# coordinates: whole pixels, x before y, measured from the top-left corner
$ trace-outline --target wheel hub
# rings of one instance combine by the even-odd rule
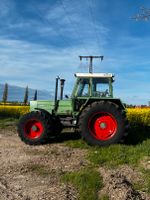
[[[33,125],[31,129],[33,130],[31,131],[37,131],[38,129],[38,127],[34,125]]]
[[[107,125],[105,122],[101,122],[100,124],[100,128],[103,129],[105,129]]]
[[[98,113],[97,113],[93,116],[92,117],[89,121],[89,128],[94,137],[98,139],[99,140],[103,140],[103,141],[111,139],[116,133],[117,129],[117,122],[115,118],[115,117],[108,113],[102,112]]]

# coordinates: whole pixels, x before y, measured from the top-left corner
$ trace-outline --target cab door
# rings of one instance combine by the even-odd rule
[[[78,84],[76,88],[76,90],[74,94],[74,111],[78,112],[89,98],[91,95],[91,82],[89,78],[83,78],[78,80]]]

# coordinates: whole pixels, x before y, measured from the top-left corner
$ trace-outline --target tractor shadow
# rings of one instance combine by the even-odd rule
[[[62,133],[61,133],[59,137],[57,139],[58,142],[63,142],[71,140],[73,141],[81,139],[81,135],[77,132],[64,132]]]
[[[148,139],[150,139],[150,126],[135,126],[131,125],[129,129],[128,134],[124,139],[123,143],[121,144],[128,145],[137,145]],[[51,137],[49,141],[47,141],[47,144],[54,143],[63,143],[63,142],[71,140],[74,141],[81,139],[81,134],[75,131],[69,130],[71,131],[66,131],[62,132],[59,136],[52,138]]]
[[[66,141],[72,140],[73,141],[81,139],[81,136],[79,132],[74,131],[70,130],[71,131],[65,131],[59,134],[57,137],[51,138],[50,139],[47,143],[62,143]]]
[[[150,139],[150,126],[135,126],[131,125],[129,129],[128,134],[125,138],[124,143],[126,145],[137,145],[148,139]]]

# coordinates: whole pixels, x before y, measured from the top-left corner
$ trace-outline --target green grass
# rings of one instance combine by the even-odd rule
[[[100,200],[109,200],[109,199],[108,195],[104,195],[100,197]]]
[[[141,170],[143,174],[143,178],[145,183],[144,182],[144,187],[143,185],[140,187],[143,187],[145,192],[149,193],[150,195],[150,169],[143,169]]]
[[[29,155],[36,155],[45,156],[49,156],[49,158],[52,154],[57,155],[57,151],[58,153],[57,149],[45,149],[39,150],[41,149],[25,149],[24,151]]]
[[[117,166],[128,164],[133,166],[137,166],[137,165],[141,159],[145,157],[150,156],[150,139],[146,139],[148,140],[142,142],[141,144],[135,145],[128,145],[118,144],[112,145],[105,147],[93,147],[89,146],[84,142],[82,140],[74,141],[68,141],[65,143],[71,147],[76,148],[87,149],[88,151],[88,159],[93,163],[99,166],[104,166],[110,168],[119,167]]]
[[[105,147],[91,147],[89,146],[81,140],[75,141],[69,141],[65,143],[71,147],[76,148],[87,149],[88,151],[88,158],[91,162],[100,166],[105,166],[109,168],[112,168],[117,167],[121,165],[130,164],[128,165],[136,166],[142,158],[149,156],[150,156],[150,139],[144,141],[140,144],[136,145],[128,145],[118,144],[112,145]],[[80,145],[81,143],[81,147]]]
[[[75,186],[79,193],[78,199],[81,200],[86,200],[84,199],[91,200],[97,200],[98,198],[98,191],[101,189],[102,185],[102,176],[101,178],[99,172],[98,172],[93,168],[85,168],[78,172],[73,172],[67,173],[62,176],[62,180],[63,182],[73,184],[73,186]]]
[[[31,164],[27,165],[27,172],[30,172],[35,174],[39,176],[46,177],[53,175],[54,171],[53,173],[48,167],[43,164],[29,163]]]
[[[14,118],[0,118],[0,128],[2,129],[13,126],[17,126],[16,125],[18,121],[18,119]]]
[[[142,180],[144,181],[136,183],[133,184],[135,189],[138,190],[139,190],[148,194],[150,194],[150,169],[146,169],[142,168],[140,170],[142,173]]]
[[[146,140],[148,141],[145,141],[141,144],[135,146],[131,145],[130,146],[126,145],[116,144],[118,145],[113,145],[106,147],[96,147],[92,149],[90,149],[88,157],[90,161],[101,166],[107,166],[108,168],[119,167],[117,166],[122,165],[129,164],[127,165],[137,166],[137,165],[142,158],[146,156],[150,156],[150,140]]]
[[[0,116],[0,123],[11,122],[18,121],[18,119],[14,118],[1,118]]]
[[[63,142],[68,146],[74,148],[87,149],[91,149],[91,145],[90,147],[86,142],[81,139],[76,139],[78,140],[70,140]]]

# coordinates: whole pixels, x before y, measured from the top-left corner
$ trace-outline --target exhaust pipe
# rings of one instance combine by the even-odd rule
[[[64,99],[63,98],[63,93],[64,87],[65,79],[60,79],[60,100]]]
[[[55,111],[57,107],[58,91],[58,82],[60,78],[59,77],[58,75],[56,78],[55,91]]]

